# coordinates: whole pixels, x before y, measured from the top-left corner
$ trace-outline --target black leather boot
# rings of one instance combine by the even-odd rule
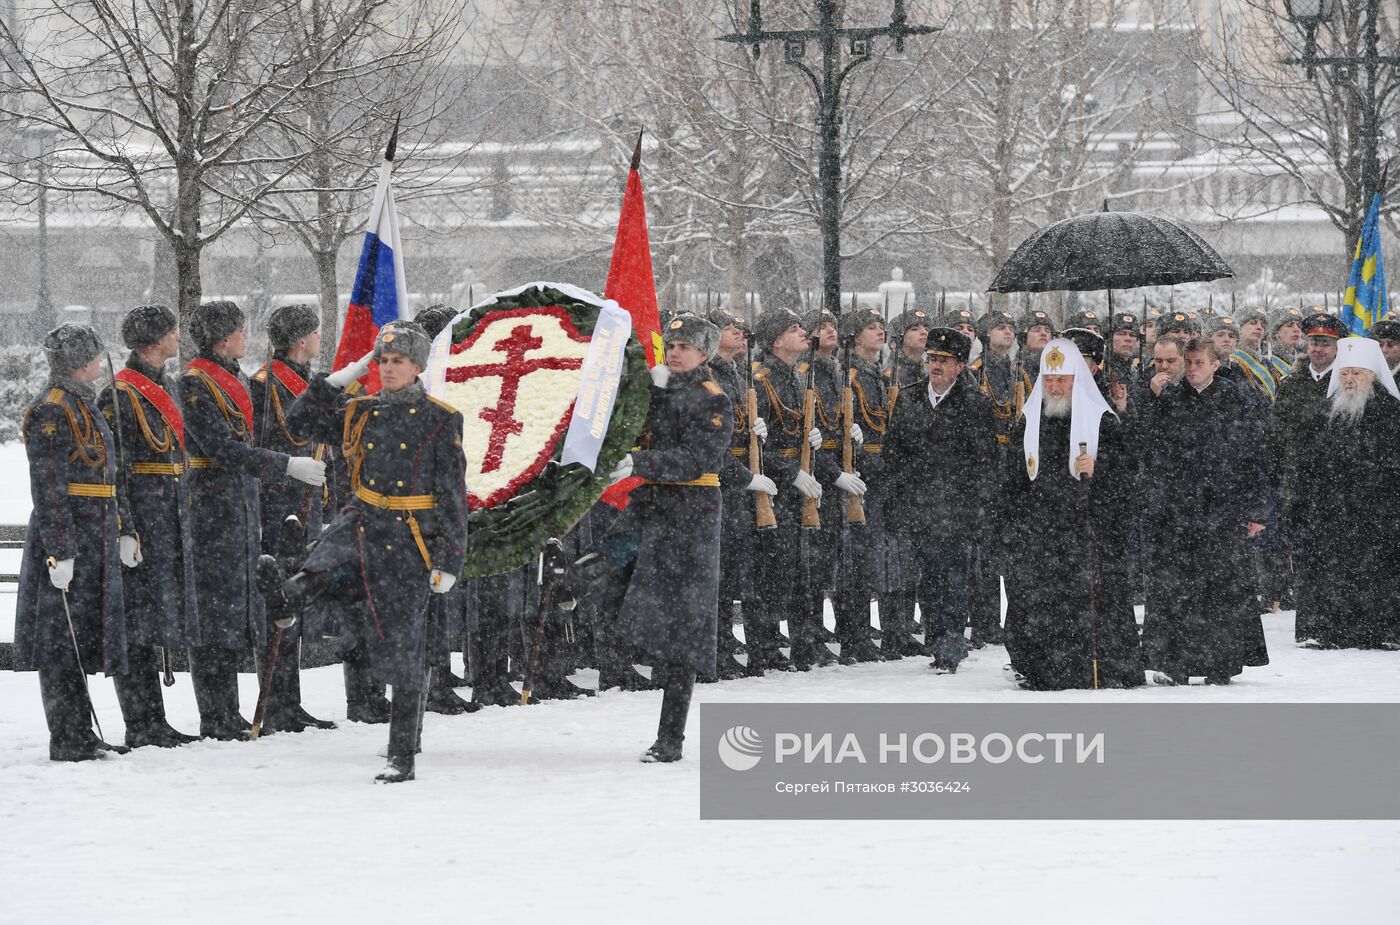
[[[190,670],[200,714],[200,734],[202,738],[229,741],[248,740],[252,725],[240,715],[238,703],[238,653],[234,650],[211,646],[191,648],[190,653]]]
[[[565,624],[552,619],[547,621],[543,629],[539,658],[532,681],[531,698],[535,700],[575,699],[597,695],[597,691],[579,686],[568,677],[568,669],[571,662],[569,651],[571,647],[566,638]]]
[[[396,689],[392,701],[389,735],[388,758],[386,766],[374,779],[379,783],[397,783],[415,779],[415,755],[418,749],[420,729],[420,708],[421,692]]]
[[[154,647],[137,646],[130,648],[128,656],[128,673],[114,677],[114,684],[126,726],[125,743],[128,748],[138,748],[148,746],[171,748],[197,741],[198,737],[181,733],[171,727],[166,719]]]
[[[673,664],[654,667],[654,678],[659,679],[663,690],[662,705],[657,738],[651,747],[639,759],[645,763],[669,763],[681,760],[686,722],[695,679],[694,673],[687,666]]]
[[[446,715],[457,715],[479,711],[483,704],[469,702],[456,694],[451,680],[453,676],[449,666],[434,666],[430,673],[430,680],[425,700],[425,711]]]
[[[520,695],[507,679],[508,653],[502,629],[489,624],[483,620],[479,631],[472,634],[469,643],[471,650],[469,654],[472,682],[472,692],[471,701],[486,706],[512,706],[520,704]]]
[[[383,687],[375,682],[372,676],[367,651],[361,642],[344,654],[343,665],[347,705],[347,720],[378,725],[389,722],[391,717],[391,706],[383,691]]]
[[[92,731],[88,696],[76,664],[57,663],[39,668],[40,694],[50,734],[49,754],[51,760],[70,762],[105,759],[116,749],[100,741]]]

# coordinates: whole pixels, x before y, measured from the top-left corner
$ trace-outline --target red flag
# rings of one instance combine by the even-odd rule
[[[635,332],[645,351],[648,369],[665,361],[647,227],[643,190],[639,173],[642,137],[640,132],[630,167],[604,294],[630,313]],[[606,489],[600,500],[620,510],[625,507],[631,490],[642,483],[642,479],[634,477],[622,480]]]

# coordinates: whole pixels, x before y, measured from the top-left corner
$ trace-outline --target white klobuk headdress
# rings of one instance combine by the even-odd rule
[[[1025,426],[1023,445],[1027,474],[1032,481],[1038,476],[1040,469],[1040,427],[1046,375],[1074,375],[1070,422],[1068,465],[1071,476],[1078,479],[1074,461],[1078,454],[1078,445],[1084,442],[1088,456],[1097,460],[1100,420],[1105,413],[1114,414],[1100,392],[1084,359],[1074,342],[1066,338],[1057,338],[1050,341],[1041,352],[1039,376],[1024,406]]]
[[[1393,397],[1400,399],[1400,393],[1390,369],[1386,362],[1378,341],[1366,337],[1350,336],[1338,340],[1336,361],[1332,364],[1326,396],[1332,397],[1340,387],[1339,371],[1344,368],[1359,368],[1369,370],[1375,374],[1377,383],[1381,384]]]

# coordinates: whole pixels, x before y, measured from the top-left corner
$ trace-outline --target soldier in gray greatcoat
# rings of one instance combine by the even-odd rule
[[[190,333],[200,353],[187,366],[179,387],[190,472],[196,592],[199,603],[196,620],[190,628],[191,674],[201,719],[201,735],[221,740],[245,738],[252,725],[240,715],[237,679],[240,656],[252,646],[261,651],[266,641],[266,609],[256,587],[256,565],[260,550],[259,482],[292,479],[318,488],[325,483],[325,463],[253,445],[256,412],[238,361],[246,352],[247,338],[242,310],[232,301],[213,301],[202,304],[190,315]]]
[[[420,741],[420,700],[427,685],[428,616],[430,595],[451,592],[466,557],[467,521],[463,419],[459,411],[429,396],[420,380],[431,343],[421,325],[400,321],[384,326],[371,353],[343,369],[314,381],[288,412],[289,429],[300,438],[342,443],[348,461],[352,496],[306,560],[304,568],[278,588],[261,585],[279,619],[293,618],[307,608],[352,609],[348,632],[366,645],[372,677],[394,687],[387,765],[375,779],[383,783],[413,780]],[[377,362],[382,386],[378,394],[349,398],[343,390],[367,371],[370,362]]]
[[[53,761],[79,761],[103,758],[127,749],[106,744],[93,733],[85,673],[125,674],[128,668],[120,570],[140,563],[139,541],[126,514],[126,499],[118,477],[113,438],[97,408],[93,383],[101,374],[102,344],[88,325],[64,324],[50,332],[42,342],[51,372],[41,392],[26,410],[21,431],[26,448],[33,505],[21,559],[15,621],[15,662],[18,670],[37,670]]]
[[[114,681],[126,726],[126,745],[174,747],[196,740],[172,728],[167,721],[159,679],[158,647],[168,660],[172,651],[188,647],[188,626],[193,622],[196,606],[192,525],[183,418],[162,367],[179,352],[179,332],[175,312],[163,305],[140,305],[123,318],[121,336],[131,352],[123,369],[116,373],[116,383],[99,394],[98,404],[120,446],[121,483],[127,494],[131,528],[140,538],[140,560],[135,567],[122,570],[129,670]]]
[[[730,399],[710,376],[705,361],[718,345],[719,331],[713,324],[695,315],[682,312],[663,328],[667,365],[654,369],[651,403],[640,444],[645,448],[625,456],[612,473],[614,480],[638,475],[647,481],[633,492],[632,501],[614,527],[614,533],[635,533],[637,553],[618,619],[617,634],[652,657],[654,679],[659,681],[664,692],[657,739],[641,758],[645,762],[679,761],[696,672],[714,673],[720,564],[721,497],[718,472],[728,451],[733,423]]]

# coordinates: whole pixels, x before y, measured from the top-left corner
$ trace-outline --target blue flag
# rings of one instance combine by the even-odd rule
[[[1381,251],[1379,213],[1382,195],[1376,193],[1373,198],[1357,244],[1339,319],[1353,335],[1365,335],[1374,324],[1388,315],[1388,299]]]

